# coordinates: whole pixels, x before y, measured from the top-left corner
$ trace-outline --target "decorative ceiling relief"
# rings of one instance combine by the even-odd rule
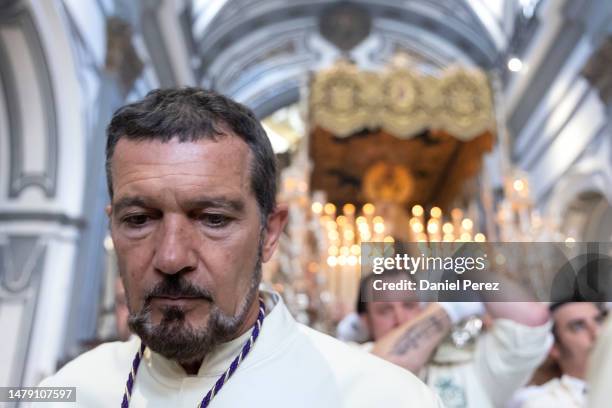
[[[127,95],[142,72],[144,65],[137,52],[132,42],[133,31],[129,23],[117,17],[110,17],[107,21],[107,47],[105,67],[107,71],[114,73],[119,77],[124,93]]]
[[[341,50],[346,52],[350,50],[367,38],[370,33],[372,22],[372,18],[368,11],[359,5],[347,2],[342,2],[334,4],[322,12],[319,21],[319,28],[321,35]]]

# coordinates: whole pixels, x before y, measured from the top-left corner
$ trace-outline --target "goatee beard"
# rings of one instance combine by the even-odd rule
[[[251,285],[235,316],[226,314],[215,304],[208,290],[196,287],[184,279],[180,274],[166,276],[164,280],[145,296],[145,306],[138,312],[129,314],[128,323],[131,330],[153,351],[169,359],[174,360],[182,364],[200,361],[218,345],[237,336],[239,330],[245,320],[251,306],[255,299],[261,277],[261,254],[258,258],[253,274]],[[204,298],[211,302],[211,306],[208,318],[202,327],[193,327],[186,320],[185,312],[182,308],[171,306],[162,309],[162,320],[157,324],[153,324],[151,316],[150,298],[161,295],[181,297],[180,295]]]

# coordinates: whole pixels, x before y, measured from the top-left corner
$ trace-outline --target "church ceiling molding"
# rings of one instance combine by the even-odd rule
[[[319,58],[317,50],[308,45],[308,32],[316,28],[311,20],[302,20],[278,23],[264,32],[260,31],[254,32],[247,38],[239,43],[234,44],[216,58],[208,73],[203,79],[204,84],[215,88],[233,96],[237,95],[247,88],[258,87],[266,75],[273,74],[279,78],[287,75],[289,71],[296,70],[302,73]]]
[[[216,58],[232,45],[250,36],[253,32],[270,28],[277,22],[309,18],[316,23],[321,15],[331,6],[339,4],[327,1],[307,1],[303,0],[285,1],[235,1],[227,1],[225,5],[213,18],[203,12],[194,16],[192,33],[200,56],[200,74],[205,75]],[[413,26],[421,27],[433,35],[440,36],[471,55],[471,58],[481,65],[493,64],[499,48],[489,34],[489,30],[485,28],[470,6],[463,2],[439,0],[425,3],[416,1],[398,3],[389,1],[358,1],[352,2],[368,12],[371,17],[372,33],[376,33],[376,22],[381,19],[394,20],[408,29]],[[204,27],[197,19],[205,17],[209,24]]]
[[[487,131],[493,131],[495,125],[491,91],[487,77],[482,71],[455,67],[447,68],[437,76],[425,75],[406,67],[391,67],[380,72],[364,71],[345,61],[341,61],[331,68],[317,72],[312,79],[309,101],[310,121],[315,126],[319,126],[339,137],[347,137],[364,129],[380,129],[399,138],[410,138],[428,129],[442,130],[463,141],[468,141]]]

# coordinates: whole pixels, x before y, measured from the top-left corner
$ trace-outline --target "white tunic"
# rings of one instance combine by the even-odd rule
[[[265,319],[260,335],[250,353],[212,401],[211,408],[261,407],[270,408],[275,407],[334,408],[399,407],[432,408],[442,406],[429,388],[409,372],[368,354],[356,350],[330,337],[295,322],[278,295],[273,294],[275,305]],[[147,350],[137,374],[130,407],[195,407],[229,365],[250,335],[249,331],[240,337],[222,345],[212,354],[206,357],[197,376],[188,376],[177,363]],[[77,407],[105,407],[120,406],[128,374],[140,341],[134,339],[125,343],[119,342],[104,344],[82,355],[62,368],[58,373],[42,382],[40,386],[77,386]]]
[[[440,397],[447,408],[485,408],[502,407],[509,401],[512,394],[527,383],[534,371],[545,358],[552,343],[550,335],[551,322],[538,327],[528,327],[506,319],[496,319],[491,330],[480,336],[472,349],[458,349],[447,343],[443,343],[421,375]]]
[[[446,408],[491,408],[505,406],[514,392],[527,383],[534,371],[545,358],[553,340],[550,335],[551,322],[538,327],[528,327],[506,319],[496,319],[491,330],[481,335],[473,346],[459,349],[447,341],[443,342],[436,350],[430,362],[420,371],[419,376],[430,386],[443,402]],[[374,343],[364,343],[358,347],[363,351],[371,352]]]
[[[560,378],[556,378],[551,380],[539,387],[539,392],[521,405],[521,408],[586,408],[586,398],[585,382],[579,379],[564,375]]]

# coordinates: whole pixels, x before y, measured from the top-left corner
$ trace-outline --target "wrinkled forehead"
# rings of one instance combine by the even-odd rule
[[[216,180],[220,183],[229,183],[237,180],[245,186],[249,185],[251,153],[247,145],[241,138],[231,135],[221,135],[215,139],[207,138],[194,141],[182,141],[178,138],[174,138],[167,141],[151,139],[137,140],[123,138],[118,141],[111,162],[111,173],[113,181],[113,189],[115,194],[128,184],[139,181],[153,181],[168,176],[174,176],[178,178],[203,177]]]
[[[138,159],[150,161],[156,163],[165,163],[171,165],[192,161],[196,162],[206,159],[210,160],[211,154],[217,156],[221,159],[226,158],[235,158],[248,156],[251,150],[243,139],[231,133],[220,133],[219,135],[204,137],[193,140],[176,137],[167,139],[152,137],[132,138],[124,137],[119,139],[115,147],[111,163],[116,163],[122,161],[132,162]]]

